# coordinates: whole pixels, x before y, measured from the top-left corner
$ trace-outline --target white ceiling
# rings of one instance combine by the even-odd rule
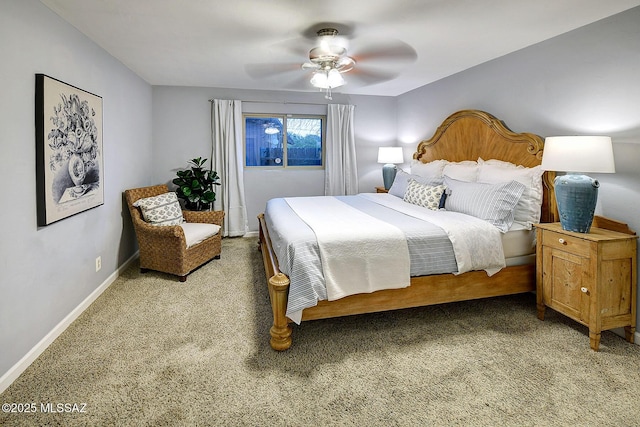
[[[163,85],[275,90],[315,91],[309,83],[310,72],[300,69],[314,43],[313,35],[321,23],[336,23],[349,42],[348,52],[355,56],[374,47],[401,46],[390,53],[414,53],[410,61],[403,54],[400,61],[387,51],[387,59],[360,60],[352,72],[345,74],[347,84],[335,91],[353,94],[395,96],[487,61],[639,5],[640,0],[228,0],[40,0],[47,6],[152,85]],[[388,74],[385,81],[366,79],[364,71],[383,71]]]

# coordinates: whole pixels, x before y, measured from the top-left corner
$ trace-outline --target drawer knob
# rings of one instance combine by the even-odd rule
[[[566,242],[563,238],[559,238],[559,243],[564,245],[565,243],[566,245]]]
[[[584,293],[587,293],[588,291],[589,290],[585,287],[581,287],[581,291]]]

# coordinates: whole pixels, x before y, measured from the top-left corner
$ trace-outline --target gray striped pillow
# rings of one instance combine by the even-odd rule
[[[445,176],[444,183],[447,188],[447,196],[445,206],[446,210],[463,213],[485,220],[497,227],[500,231],[505,232],[510,228],[514,220],[514,210],[517,203],[526,188],[524,184],[514,181],[493,184],[474,182],[463,182]]]

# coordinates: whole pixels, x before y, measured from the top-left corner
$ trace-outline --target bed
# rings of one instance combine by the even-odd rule
[[[283,254],[278,242],[284,232],[275,229],[274,220],[266,210],[259,217],[259,245],[263,258],[273,316],[273,323],[270,329],[270,345],[275,350],[281,351],[290,348],[292,341],[292,317],[296,322],[416,307],[437,304],[522,293],[535,290],[535,249],[531,258],[524,257],[518,262],[508,263],[494,275],[480,268],[465,272],[411,275],[408,284],[389,289],[382,289],[358,293],[337,299],[316,301],[313,305],[300,310],[295,317],[287,314],[291,284],[291,278],[281,270],[277,253]],[[445,163],[458,164],[489,161],[508,164],[522,168],[538,168],[542,160],[543,139],[531,133],[516,133],[507,128],[500,120],[488,113],[476,110],[463,110],[450,115],[437,129],[432,138],[420,142],[413,156],[412,168],[429,167],[445,159]],[[541,193],[539,207],[539,222],[556,222],[557,216],[553,184],[553,172],[540,172]],[[384,198],[375,195],[362,195],[369,200],[357,203],[378,202]],[[287,268],[281,269],[288,271],[291,260],[287,260]],[[379,195],[391,200],[393,195]],[[270,232],[274,235],[275,249]]]

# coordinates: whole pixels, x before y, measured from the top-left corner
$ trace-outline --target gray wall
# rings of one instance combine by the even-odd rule
[[[126,188],[151,183],[151,113],[152,91],[150,86],[36,0],[1,0],[0,7],[0,74],[3,87],[0,99],[0,144],[3,152],[0,158],[0,176],[3,183],[3,207],[0,211],[0,222],[3,226],[0,242],[0,378],[136,251],[128,214],[123,214],[122,191]],[[36,209],[34,101],[36,73],[43,73],[103,97],[104,191],[104,205],[45,227],[37,228]],[[101,272],[95,273],[95,259],[98,255],[103,259]]]
[[[600,182],[598,214],[628,223],[632,229],[640,232],[640,123],[640,6],[633,9],[465,71],[398,97],[398,119],[399,139],[407,151],[414,147],[416,141],[430,137],[440,122],[450,114],[461,109],[480,109],[491,113],[504,121],[512,130],[533,132],[542,136],[565,135],[605,135],[613,137],[616,174],[593,174]]]
[[[243,113],[259,113],[326,114],[326,101],[321,93],[279,92],[212,88],[170,87],[155,86],[153,90],[153,138],[154,142],[153,175],[157,182],[170,183],[177,170],[187,167],[186,161],[198,156],[210,159],[211,148],[209,99],[238,99],[252,102],[243,102]],[[375,186],[382,185],[381,165],[376,164],[378,146],[396,145],[396,97],[348,96],[334,93],[332,103],[355,104],[355,129],[358,163],[359,186],[360,192],[373,192]],[[244,170],[245,192],[250,231],[258,231],[257,215],[263,211],[267,200],[275,197],[324,195],[324,170],[275,169],[249,168]]]

